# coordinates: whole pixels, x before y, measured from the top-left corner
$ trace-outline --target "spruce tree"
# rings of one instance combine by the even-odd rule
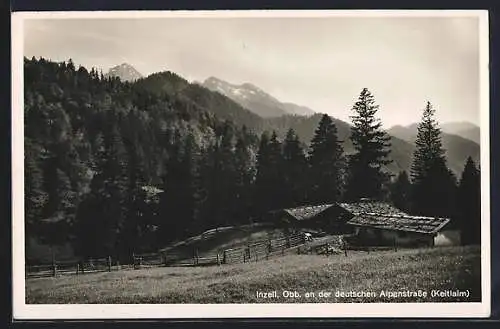
[[[299,138],[293,129],[291,127],[287,133],[283,145],[283,194],[284,192],[283,201],[284,206],[289,207],[297,206],[303,204],[306,199],[306,186],[307,178],[305,174],[307,171],[307,162],[305,154]]]
[[[452,172],[447,168],[446,161],[445,152],[442,146],[441,137],[441,131],[434,117],[435,111],[430,102],[427,102],[422,119],[418,126],[418,130],[417,137],[415,142],[416,146],[411,167],[412,193],[412,212],[420,215],[449,217],[455,214],[454,206],[456,191],[455,178]]]
[[[324,114],[321,119],[311,142],[309,157],[309,184],[307,199],[311,203],[330,203],[339,201],[341,197],[343,189],[343,175],[345,164],[341,142],[338,140],[337,129],[332,119],[328,115]]]
[[[145,171],[145,158],[142,146],[132,135],[131,138],[124,141],[126,151],[128,160],[127,165],[128,186],[126,192],[126,207],[125,222],[119,238],[120,250],[123,255],[132,255],[132,253],[140,251],[143,246],[149,243],[141,238],[146,230],[147,225],[152,223],[152,219],[146,202],[146,194],[143,189],[147,183],[147,179]]]
[[[183,155],[181,161],[183,184],[182,188],[179,192],[183,198],[182,202],[180,206],[181,216],[179,219],[181,221],[183,230],[182,231],[181,236],[187,237],[192,234],[194,229],[197,229],[194,226],[197,222],[199,206],[199,190],[198,169],[199,149],[192,132],[186,136],[183,147],[184,145]]]
[[[244,136],[238,138],[235,146],[234,159],[235,173],[234,192],[235,190],[234,199],[233,214],[237,223],[245,223],[250,215],[251,209],[251,195],[253,187],[253,182],[255,174],[255,168],[250,150],[250,146]]]
[[[355,113],[352,117],[351,137],[350,137],[354,146],[355,153],[349,156],[349,174],[346,195],[347,200],[356,200],[360,198],[364,198],[381,199],[385,198],[385,187],[390,177],[384,167],[392,161],[387,159],[390,152],[390,138],[382,128],[382,123],[376,116],[379,106],[375,104],[374,97],[368,89],[364,88],[352,109]]]
[[[206,228],[214,228],[220,226],[229,225],[235,220],[235,216],[236,186],[236,180],[238,173],[235,168],[236,164],[234,145],[234,134],[233,127],[227,122],[216,129],[215,141],[209,146],[201,161],[200,176],[201,183],[203,187],[203,194],[202,211],[203,223]]]
[[[118,129],[116,117],[113,121],[111,113],[109,123],[109,128],[103,132],[102,147],[98,153],[95,164],[90,193],[83,204],[84,209],[79,213],[79,221],[83,220],[88,223],[79,223],[79,227],[83,227],[86,232],[80,232],[80,236],[86,240],[86,245],[83,249],[87,250],[86,256],[103,256],[124,257],[119,250],[119,237],[125,223],[127,210],[126,199],[128,184],[126,152]]]
[[[257,156],[257,171],[255,185],[254,196],[255,214],[260,216],[271,210],[280,209],[283,205],[283,166],[281,145],[275,131],[269,139],[267,132],[264,132],[261,137],[260,144]]]
[[[169,153],[169,158],[166,165],[166,173],[164,177],[163,191],[160,202],[160,215],[161,219],[160,232],[165,243],[172,240],[184,237],[186,227],[190,224],[192,217],[190,213],[193,209],[186,209],[191,203],[190,197],[194,197],[190,194],[192,181],[192,157],[191,140],[183,138],[176,130]]]
[[[44,189],[43,172],[42,168],[40,166],[42,162],[40,148],[29,138],[25,138],[25,205],[26,231],[29,236],[36,233],[36,229],[35,225],[42,216],[42,212],[45,207],[48,200],[48,196]]]
[[[401,171],[398,175],[395,181],[391,186],[390,196],[391,194],[391,200],[395,207],[402,210],[406,212],[410,211],[410,202],[411,184],[408,175],[406,171]]]
[[[471,157],[468,157],[462,173],[458,188],[458,205],[459,213],[458,217],[462,234],[462,244],[480,244],[481,240],[481,196],[480,173]]]

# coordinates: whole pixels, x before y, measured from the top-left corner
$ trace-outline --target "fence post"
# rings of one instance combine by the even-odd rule
[[[111,272],[111,256],[108,256],[107,261],[108,268],[108,272]]]
[[[220,256],[218,251],[217,254],[217,265],[220,266],[221,265],[220,260]]]
[[[396,238],[393,238],[394,248],[394,249],[397,253],[397,245]]]
[[[255,259],[255,261],[258,262],[258,252],[256,246],[254,249]]]
[[[162,253],[164,266],[167,266],[167,255],[164,253]]]
[[[284,256],[285,245],[283,243],[282,248],[281,252],[282,250],[282,256]]]
[[[343,246],[345,257],[346,257],[348,256],[347,251],[347,246],[345,240],[343,240]]]
[[[223,253],[223,264],[227,264],[227,257],[226,250],[224,250]]]
[[[57,271],[57,265],[55,261],[55,259],[53,259],[52,266],[52,274],[55,278]]]
[[[243,262],[246,263],[246,254],[244,250],[243,253]]]
[[[76,275],[80,274],[79,273],[80,267],[80,263],[78,262],[77,264]]]
[[[290,242],[290,236],[288,233],[286,236],[286,242],[287,248],[290,248],[291,247]]]
[[[133,269],[136,269],[136,261],[135,252],[132,253],[133,263]]]

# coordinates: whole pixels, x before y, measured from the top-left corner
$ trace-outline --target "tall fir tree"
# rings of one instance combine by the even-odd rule
[[[385,189],[390,177],[384,167],[392,161],[387,159],[390,152],[390,138],[382,128],[382,123],[376,116],[379,106],[375,104],[374,97],[368,89],[364,88],[353,108],[355,115],[351,116],[353,125],[351,128],[351,139],[355,149],[355,153],[349,156],[349,172],[346,195],[346,199],[354,201],[360,198],[382,199],[386,198]]]
[[[406,171],[401,171],[398,175],[396,179],[392,184],[390,190],[390,195],[393,205],[397,208],[406,212],[410,211],[411,207],[410,205],[411,199],[411,184],[408,175]]]
[[[44,188],[44,178],[43,171],[41,167],[42,160],[40,147],[33,142],[30,138],[26,137],[25,141],[25,204],[26,232],[29,237],[34,236],[36,232],[36,225],[42,216],[42,212],[46,205],[48,200],[48,196]]]
[[[480,244],[481,240],[481,197],[480,172],[471,157],[468,157],[462,173],[458,188],[458,198],[457,196],[459,213],[458,218],[462,235],[462,244]]]
[[[324,114],[321,119],[311,142],[309,157],[309,167],[308,174],[309,184],[307,199],[310,203],[329,203],[339,201],[342,195],[344,184],[343,180],[345,165],[345,160],[341,143],[338,139],[337,132],[337,128],[329,115]]]
[[[273,132],[270,139],[265,131],[261,137],[260,145],[257,156],[257,170],[254,193],[255,215],[260,216],[271,210],[280,209],[283,205],[283,188],[283,161],[282,157],[281,144],[277,136],[276,132]]]
[[[294,130],[290,128],[287,133],[283,145],[283,164],[282,168],[283,172],[283,205],[286,207],[291,207],[303,204],[306,200],[306,186],[307,178],[305,174],[307,171],[307,162],[304,150],[298,137]]]
[[[184,145],[183,156],[181,160],[181,168],[183,168],[183,185],[180,191],[183,201],[180,208],[182,216],[178,219],[183,223],[183,230],[181,236],[186,237],[194,233],[197,228],[194,226],[198,223],[199,209],[199,185],[200,185],[198,172],[199,154],[199,148],[191,131],[186,137],[184,141]]]
[[[445,151],[442,146],[441,137],[441,131],[436,120],[434,118],[435,111],[430,102],[427,102],[421,121],[418,126],[418,130],[417,137],[415,142],[416,146],[411,167],[412,193],[412,212],[417,214],[431,216],[443,216],[447,217],[454,216],[455,212],[455,208],[456,184],[454,175],[447,167],[446,162]]]
[[[251,211],[251,199],[253,188],[253,184],[255,173],[255,166],[253,162],[248,141],[246,140],[245,136],[240,136],[236,142],[234,156],[235,175],[234,189],[235,193],[234,198],[233,214],[237,224],[246,223],[249,218]]]
[[[200,173],[205,195],[202,210],[203,223],[205,227],[212,228],[220,226],[229,225],[234,219],[235,214],[236,184],[236,178],[238,174],[235,168],[234,137],[233,127],[226,121],[216,132],[215,140],[209,147],[201,164]]]
[[[126,208],[125,221],[122,231],[120,232],[119,241],[120,249],[123,255],[131,255],[135,252],[141,251],[146,248],[151,244],[144,240],[143,237],[147,230],[148,224],[152,224],[151,212],[146,201],[147,196],[144,190],[148,182],[146,175],[146,171],[145,158],[143,148],[137,139],[137,136],[132,135],[124,141],[127,157],[127,166],[128,186],[125,195]]]
[[[164,180],[163,191],[160,202],[160,215],[161,219],[160,230],[163,240],[166,243],[175,239],[180,239],[187,235],[187,231],[195,219],[196,196],[195,187],[196,146],[191,134],[183,138],[177,130],[172,142]]]

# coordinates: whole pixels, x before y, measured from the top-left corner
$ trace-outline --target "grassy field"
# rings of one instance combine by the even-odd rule
[[[370,252],[349,252],[348,257],[337,255],[328,257],[315,255],[290,255],[270,260],[244,264],[196,268],[169,267],[47,278],[26,280],[26,303],[142,303],[225,303],[354,302],[426,302],[481,301],[480,247],[448,247],[429,249]],[[427,291],[427,297],[403,297],[391,298],[380,296],[380,292],[415,291]],[[430,296],[433,289],[470,291],[468,297],[446,297]],[[358,293],[365,292],[365,296],[349,297],[335,296],[342,291],[346,295],[351,291]],[[256,292],[270,292],[276,291],[277,298],[258,297]],[[283,291],[289,291],[297,297],[283,298]],[[320,296],[320,291],[331,292],[330,296]],[[369,296],[372,291],[377,296]]]

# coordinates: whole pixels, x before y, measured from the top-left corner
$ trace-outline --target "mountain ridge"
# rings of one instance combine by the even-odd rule
[[[240,126],[246,126],[258,134],[266,130],[270,131],[275,130],[280,138],[284,138],[288,129],[293,128],[306,147],[310,142],[323,113],[316,113],[306,116],[287,113],[275,116],[261,116],[235,100],[231,97],[226,96],[221,92],[216,91],[219,79],[212,77],[207,79],[203,84],[196,82],[191,83],[173,72],[166,71],[152,74],[136,82],[144,89],[158,93],[166,93],[172,95],[181,95],[200,107],[207,110],[223,120],[230,120]],[[415,147],[412,129],[399,125],[386,130],[391,138],[391,153],[390,157],[393,162],[387,166],[387,170],[394,174],[404,170],[409,172]],[[443,132],[443,144],[446,150],[450,169],[458,176],[462,171],[466,158],[470,155],[475,161],[479,161],[479,145],[470,140]],[[337,127],[339,139],[343,141],[344,150],[346,154],[351,154],[354,150],[350,137],[350,124],[332,116]],[[264,98],[275,99],[264,91],[250,83],[245,83],[247,89],[257,93],[262,93]],[[212,89],[205,86],[208,79]],[[415,131],[418,124],[413,124]],[[239,91],[243,94],[246,91]],[[400,131],[394,128],[398,127]]]
[[[251,83],[247,82],[237,85],[223,80],[213,76],[211,76],[204,81],[201,85],[212,91],[218,92],[238,103],[251,111],[264,118],[277,117],[283,115],[293,114],[300,115],[311,115],[315,113],[312,109],[302,105],[298,105],[290,102],[282,102],[262,89]]]

